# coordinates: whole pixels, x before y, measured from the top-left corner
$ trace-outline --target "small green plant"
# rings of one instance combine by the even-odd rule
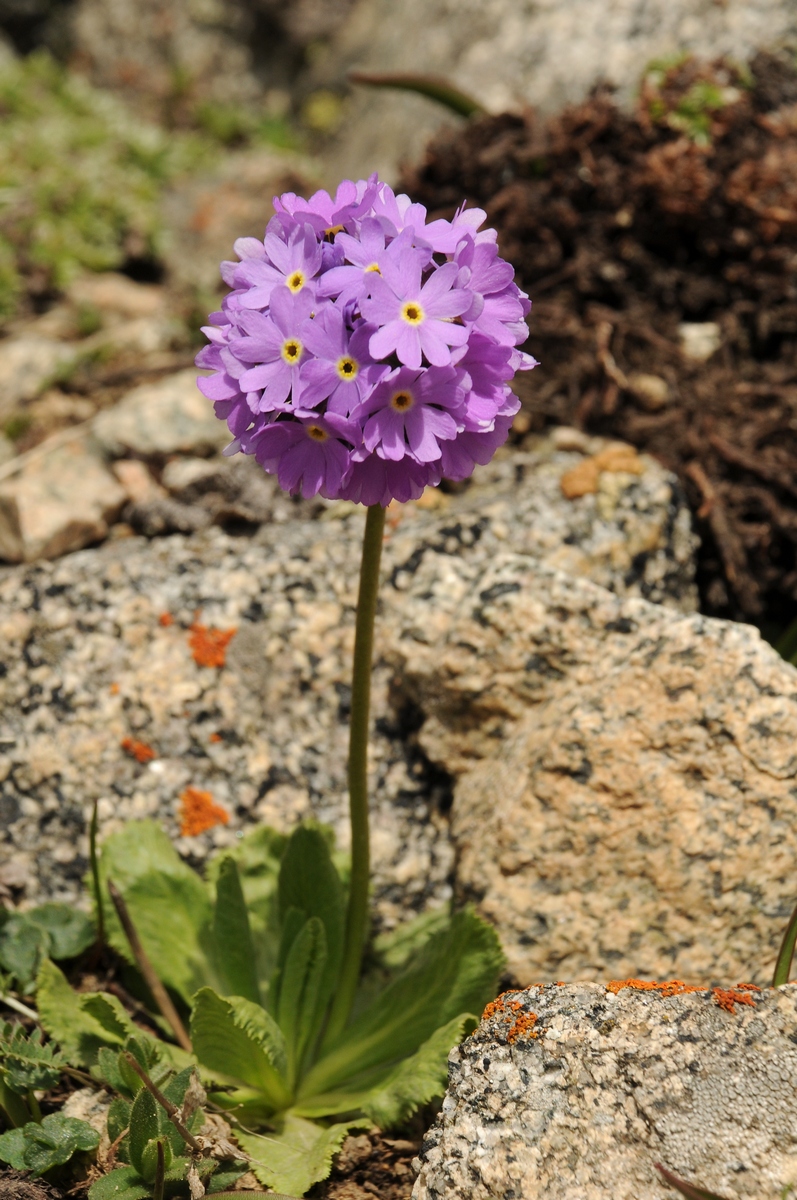
[[[10,1128],[0,1135],[0,1161],[18,1169],[38,1175],[68,1162],[75,1153],[95,1151],[100,1141],[97,1133],[85,1122],[56,1112],[43,1117],[35,1093],[49,1090],[57,1084],[66,1065],[65,1059],[53,1045],[43,1043],[41,1032],[30,1034],[18,1023],[6,1023],[0,1029],[0,1110]]]
[[[102,896],[114,880],[148,962],[182,1013],[189,1014],[193,1060],[174,1045],[166,1051],[170,1065],[197,1061],[213,1103],[228,1113],[238,1141],[263,1184],[299,1196],[328,1173],[332,1158],[350,1129],[363,1124],[395,1125],[444,1089],[449,1048],[474,1026],[482,1006],[492,997],[503,960],[495,933],[470,911],[427,916],[379,942],[358,985],[349,1019],[337,1030],[330,1024],[345,959],[346,888],[323,830],[305,825],[286,838],[261,827],[212,863],[204,882],[181,860],[166,836],[151,822],[132,823],[104,842],[98,872]],[[53,964],[45,964],[39,979],[38,1003],[42,1020],[51,1035],[70,1048],[74,1061],[90,1066],[121,1094],[119,1048],[135,1031],[114,997],[76,995]],[[104,922],[109,941],[134,967],[141,965],[115,908],[104,899]],[[91,1200],[104,1200],[105,1193],[92,1191]],[[139,1055],[142,1068],[153,1065]]]
[[[0,908],[0,964],[23,994],[30,994],[34,988],[36,976],[43,960],[47,957],[57,961],[76,958],[94,942],[94,929],[91,921],[85,914],[67,905],[49,903],[25,912],[11,912]]]

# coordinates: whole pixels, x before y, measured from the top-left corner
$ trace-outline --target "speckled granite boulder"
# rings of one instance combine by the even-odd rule
[[[541,987],[502,996],[476,1032],[451,1054],[449,1086],[440,1115],[423,1142],[413,1200],[492,1200],[496,1196],[526,1200],[668,1200],[677,1193],[660,1179],[654,1165],[657,1161],[681,1177],[733,1199],[776,1200],[790,1193],[797,1181],[797,984],[759,993],[746,991],[666,995],[626,987],[616,993],[597,983]]]
[[[133,537],[51,563],[0,572],[0,873],[17,899],[74,898],[86,867],[86,818],[96,798],[105,830],[134,817],[154,816],[179,836],[181,795],[188,786],[207,792],[229,812],[229,824],[177,840],[181,851],[196,861],[255,821],[289,825],[311,814],[332,824],[346,845],[345,764],[352,627],[363,513],[345,505],[317,505],[318,521],[284,497],[254,537],[231,537],[218,528],[151,542]],[[688,608],[694,603],[692,535],[672,478],[649,459],[640,475],[627,474],[612,514],[599,507],[597,494],[570,501],[561,495],[560,476],[584,458],[545,442],[536,454],[496,461],[471,490],[455,497],[431,492],[432,508],[410,506],[390,512],[378,646],[385,650],[404,605],[405,591],[429,556],[456,580],[510,545],[524,550],[530,565],[565,548],[585,571],[626,594],[648,594]],[[412,722],[390,710],[387,697],[391,668],[384,660],[376,668],[373,760],[374,846],[380,913],[388,923],[410,908],[446,900],[453,863],[445,806],[448,776],[428,769],[411,736]],[[200,624],[235,630],[223,667],[200,666],[193,657],[188,637],[198,614]],[[149,746],[151,761],[140,762],[122,744],[128,738]],[[426,602],[425,622],[434,622],[436,605]]]
[[[426,556],[403,598],[392,654],[405,693],[425,718],[418,737],[429,759],[457,776],[450,819],[460,894],[475,900],[500,933],[513,975],[522,985],[541,979],[599,979],[616,973],[695,980],[750,979],[758,984],[769,977],[794,896],[797,829],[797,673],[749,626],[678,613],[531,566],[526,557],[507,554],[477,565]]]

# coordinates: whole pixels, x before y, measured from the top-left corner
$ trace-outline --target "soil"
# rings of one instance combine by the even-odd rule
[[[520,283],[533,298],[529,348],[542,364],[519,384],[523,408],[514,430],[517,438],[558,423],[622,439],[652,454],[681,476],[703,542],[698,573],[703,612],[757,623],[768,636],[777,636],[797,615],[797,102],[797,70],[789,57],[758,53],[747,68],[721,61],[708,64],[689,59],[648,71],[634,112],[622,112],[607,89],[597,90],[583,103],[546,120],[531,111],[486,117],[438,135],[419,166],[406,169],[401,186],[436,215],[450,216],[463,198],[488,210],[487,224],[498,228],[501,251],[515,265]],[[686,352],[688,334],[714,335],[718,347],[703,362]]]

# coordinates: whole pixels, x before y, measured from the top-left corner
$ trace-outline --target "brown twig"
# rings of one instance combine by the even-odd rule
[[[728,517],[725,507],[713,484],[700,463],[694,460],[684,467],[684,473],[700,488],[702,503],[697,513],[698,518],[707,519],[721,557],[726,577],[746,613],[754,614],[761,611],[757,585],[747,572],[747,562],[744,548]]]
[[[137,964],[162,1014],[170,1026],[180,1046],[189,1053],[193,1052],[192,1043],[175,1007],[164,986],[158,977],[142,945],[124,900],[112,880],[108,879],[107,884],[109,893]]]
[[[166,1112],[170,1120],[179,1134],[195,1154],[203,1154],[203,1148],[200,1144],[187,1129],[179,1117],[179,1109],[164,1096],[130,1052],[124,1051],[124,1056],[129,1065],[138,1075],[147,1089],[156,1101]]]
[[[782,488],[797,498],[797,487],[794,483],[791,470],[787,467],[781,467],[776,464],[768,463],[759,457],[733,445],[717,434],[709,434],[710,443],[726,462],[750,471],[766,481]]]

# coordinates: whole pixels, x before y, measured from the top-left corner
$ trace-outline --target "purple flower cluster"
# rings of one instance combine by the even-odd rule
[[[427,221],[426,209],[372,177],[367,181],[341,183],[334,198],[320,190],[307,201],[289,192],[276,199],[264,240],[241,237],[234,245],[240,261],[222,263],[222,275],[231,290],[204,330],[210,342],[197,356],[197,365],[215,372],[197,381],[234,436],[225,453],[249,453],[291,493],[350,499],[367,505],[418,498],[425,486],[468,477],[477,463],[486,463],[505,440],[519,403],[506,384],[517,370],[531,369],[536,361],[516,347],[526,340],[529,302],[513,281],[513,268],[499,257],[494,230],[478,231],[486,213],[462,207],[452,220]]]

